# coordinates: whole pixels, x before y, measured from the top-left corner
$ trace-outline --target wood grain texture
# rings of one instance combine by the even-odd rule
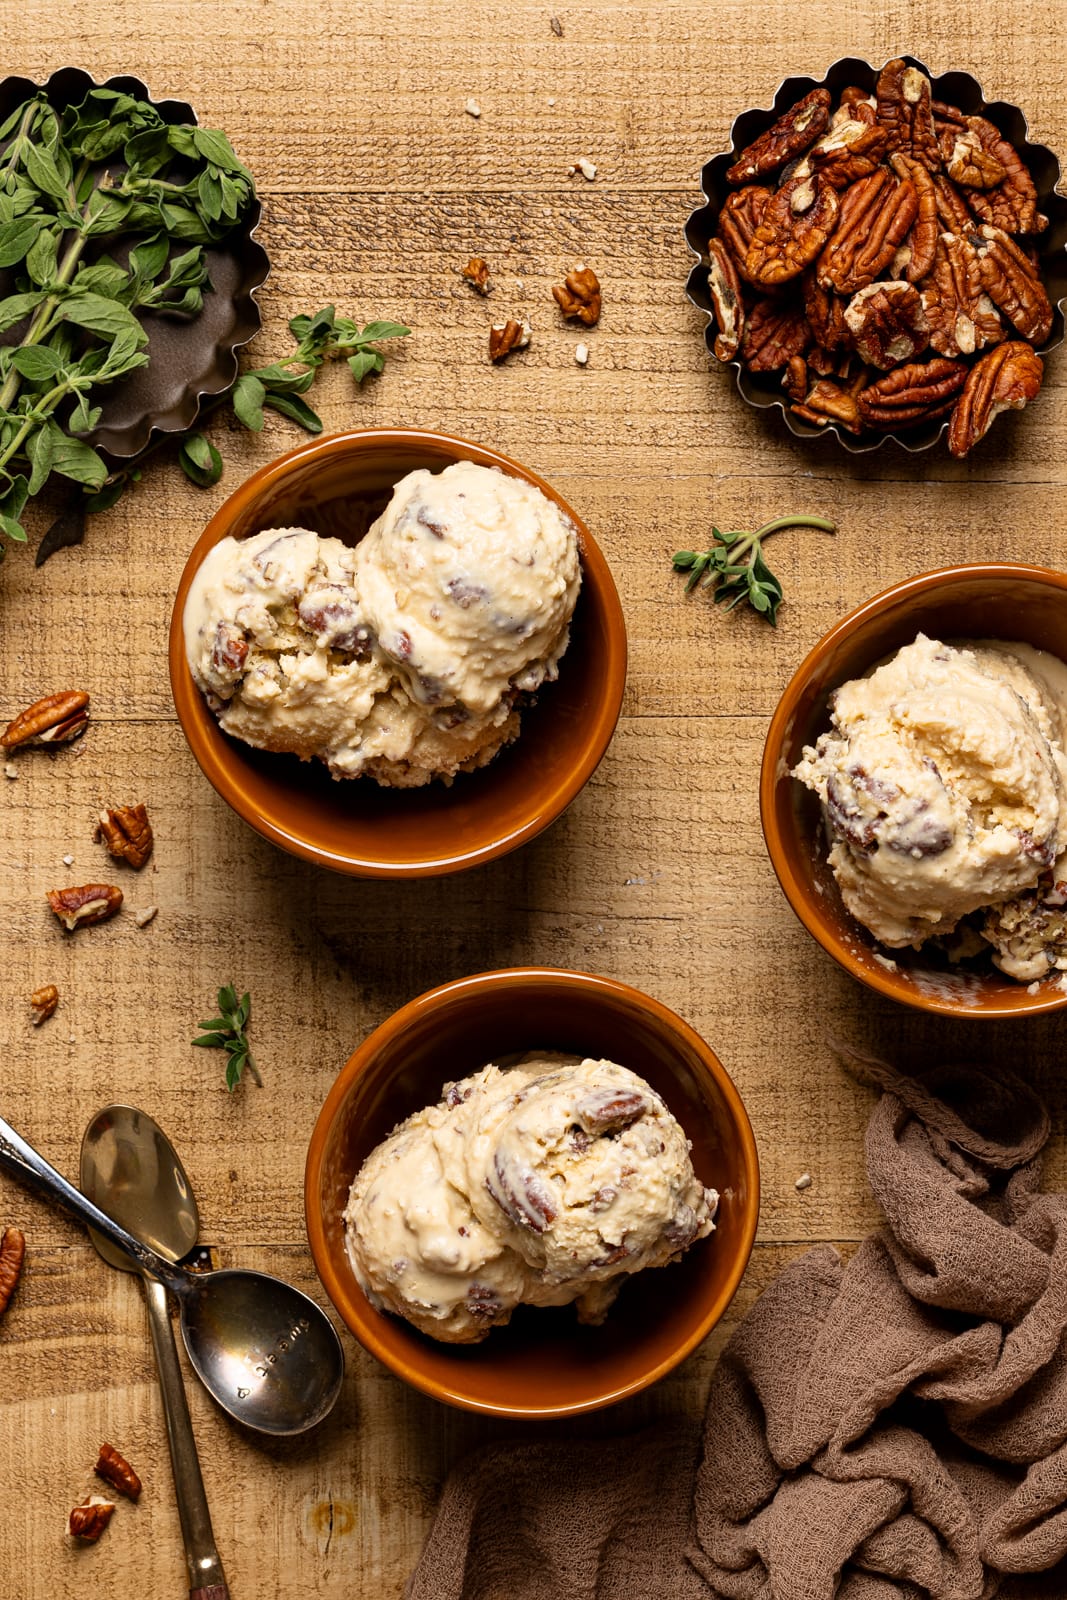
[[[0,566],[0,719],[59,686],[91,690],[94,722],[80,745],[19,756],[16,780],[0,779],[0,1013],[8,1020],[1,1111],[65,1172],[76,1173],[81,1130],[108,1099],[140,1103],[168,1128],[196,1184],[205,1238],[229,1263],[274,1270],[322,1299],[305,1245],[300,1184],[310,1128],[336,1071],[365,1034],[412,995],[458,974],[528,961],[604,972],[656,993],[708,1037],[741,1088],[760,1146],[764,1188],[759,1245],[728,1319],[682,1369],[642,1398],[557,1432],[604,1437],[701,1404],[727,1332],[782,1266],[817,1239],[849,1246],[878,1222],[862,1172],[862,1136],[872,1098],[837,1065],[834,1039],[889,1053],[905,1064],[972,1055],[1026,1067],[1052,1100],[1057,1129],[1049,1181],[1066,1182],[1058,1023],[960,1025],[903,1011],[855,986],[806,936],[781,897],[760,838],[755,782],[769,714],[803,653],[846,611],[888,584],[939,564],[1011,556],[1063,566],[1067,362],[1056,352],[1038,405],[1001,423],[971,462],[888,449],[857,460],[826,439],[807,446],[744,405],[703,347],[703,319],[685,299],[685,216],[700,202],[699,171],[745,106],[769,103],[780,78],[856,53],[877,62],[904,48],[938,71],[961,66],[1028,113],[1032,138],[1067,151],[1067,87],[1058,8],[1049,0],[786,6],[783,0],[502,4],[500,0],[236,0],[214,3],[0,0],[8,70],[39,79],[63,64],[143,76],[155,94],[190,99],[206,124],[225,127],[260,181],[272,267],[256,361],[283,350],[287,317],[332,300],[349,315],[400,318],[414,329],[378,379],[355,391],[344,368],[325,372],[313,396],[329,429],[401,422],[451,431],[504,449],[552,480],[587,521],[609,557],[627,615],[632,660],[623,719],[606,760],[560,823],[518,855],[449,882],[364,884],[319,873],[271,849],[232,815],[200,776],[173,717],[164,640],[177,577],[201,527],[233,486],[302,436],[274,415],[257,438],[218,417],[210,428],[228,463],[221,485],[198,492],[163,450],[136,490],[92,524],[88,541],[37,570],[20,550]],[[13,1600],[92,1600],[116,1593],[183,1593],[184,1569],[146,1323],[137,1283],[106,1269],[76,1230],[7,1180],[0,1180],[0,1221],[20,1224],[29,1238],[25,1276],[0,1332],[0,1485],[19,1508],[6,1570]],[[315,1436],[269,1447],[229,1426],[192,1380],[189,1393],[218,1540],[236,1600],[294,1594],[364,1600],[400,1596],[450,1463],[475,1444],[524,1432],[437,1406],[407,1389],[346,1338],[350,1369],[341,1406]],[[778,630],[682,596],[669,553],[705,541],[710,523],[748,527],[790,508],[831,514],[839,534],[784,533],[772,561],[787,590]],[[221,979],[251,988],[264,1088],[227,1096],[219,1057],[188,1044]],[[100,1546],[73,1550],[62,1531],[105,1437],[126,1451],[146,1483],[139,1506],[122,1505]],[[45,889],[102,875],[123,883],[129,909],[158,904],[157,920],[139,930],[130,915],[68,937],[45,908]],[[101,803],[146,802],[158,847],[144,874],[114,870],[90,834]],[[594,264],[604,286],[604,315],[589,335],[561,322],[548,291],[578,259]],[[500,368],[487,362],[488,323],[513,309],[531,317],[532,347]],[[471,252],[488,257],[498,288],[483,302],[457,276]],[[31,1028],[26,996],[47,980],[62,990],[55,1018]],[[595,183],[566,173],[579,154],[597,162]],[[590,345],[588,368],[573,362],[579,336]]]

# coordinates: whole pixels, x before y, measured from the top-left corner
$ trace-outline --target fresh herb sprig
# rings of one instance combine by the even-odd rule
[[[229,397],[238,420],[253,432],[261,432],[265,422],[264,408],[272,408],[314,434],[322,433],[323,421],[301,397],[309,391],[323,363],[345,357],[357,383],[384,369],[385,354],[375,347],[379,341],[409,336],[411,329],[393,321],[374,321],[361,328],[349,318],[339,317],[331,304],[312,316],[300,315],[290,320],[289,327],[297,341],[296,350],[275,362],[242,374]],[[194,483],[204,488],[218,481],[222,471],[222,456],[201,432],[186,434],[179,452],[179,464]]]
[[[690,573],[684,591],[688,593],[698,586],[712,590],[712,599],[729,610],[745,601],[772,626],[776,626],[777,610],[783,599],[782,585],[768,567],[762,551],[762,540],[786,527],[809,527],[833,534],[837,525],[829,519],[803,514],[775,518],[751,533],[742,530],[722,531],[713,526],[711,548],[702,552],[676,551],[672,559],[674,570]]]
[[[231,1094],[237,1087],[246,1068],[258,1086],[262,1086],[262,1080],[251,1051],[246,1032],[251,1016],[251,998],[247,991],[239,1001],[235,986],[231,984],[220,987],[217,993],[218,1017],[199,1022],[198,1026],[206,1031],[191,1042],[198,1047],[223,1049],[227,1052],[226,1083]]]
[[[59,112],[40,94],[23,103],[0,125],[0,268],[14,272],[13,292],[0,299],[0,335],[19,329],[18,341],[0,348],[0,531],[14,541],[26,541],[22,513],[54,473],[74,481],[91,494],[102,491],[109,472],[103,459],[81,435],[90,432],[100,420],[99,391],[146,364],[147,335],[135,312],[195,317],[210,286],[203,247],[227,234],[255,201],[253,180],[220,131],[165,123],[153,106],[123,92],[102,88],[91,91],[82,103]],[[129,247],[125,266],[101,251],[120,239]]]

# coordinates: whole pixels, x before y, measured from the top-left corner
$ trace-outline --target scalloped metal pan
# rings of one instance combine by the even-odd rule
[[[902,58],[931,78],[934,98],[958,105],[965,113],[984,115],[1014,144],[1030,170],[1038,192],[1041,210],[1049,216],[1049,225],[1039,242],[1041,272],[1055,313],[1050,337],[1037,350],[1043,357],[1063,341],[1064,333],[1064,303],[1067,298],[1067,201],[1055,191],[1061,175],[1059,160],[1048,147],[1030,142],[1026,118],[1018,107],[1003,101],[988,102],[978,81],[965,71],[950,71],[936,76],[916,57],[907,55]],[[732,124],[730,149],[713,156],[702,169],[701,184],[707,203],[693,211],[685,226],[686,239],[697,260],[687,279],[687,298],[708,317],[704,340],[711,353],[716,330],[708,284],[707,242],[715,230],[720,210],[730,189],[724,174],[738,154],[790,106],[816,87],[827,87],[836,96],[851,83],[874,91],[881,68],[855,57],[837,60],[821,78],[794,75],[781,82],[770,108],[745,110]],[[727,364],[735,370],[738,391],[751,406],[763,410],[778,408],[792,434],[806,440],[832,435],[850,453],[863,455],[891,441],[912,454],[930,449],[948,429],[948,418],[902,432],[854,436],[832,421],[820,429],[793,414],[781,389],[779,374],[751,374],[736,360]]]
[[[101,393],[103,413],[99,425],[87,438],[113,466],[122,465],[167,435],[183,432],[196,422],[205,404],[224,394],[237,378],[239,350],[260,330],[262,318],[255,296],[270,271],[268,256],[254,235],[262,214],[258,199],[246,217],[222,242],[204,247],[213,291],[205,294],[203,311],[189,322],[152,313],[142,318],[148,335],[149,364]],[[42,91],[56,110],[78,102],[94,88],[105,87],[149,101],[168,124],[198,122],[193,108],[184,101],[154,99],[142,80],[123,74],[98,82],[80,68],[68,67],[57,70],[43,85],[22,77],[9,77],[0,84],[0,122],[22,101]],[[9,293],[13,271],[0,271],[0,294]]]

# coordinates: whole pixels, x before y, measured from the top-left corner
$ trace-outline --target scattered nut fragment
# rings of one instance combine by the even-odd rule
[[[139,1498],[142,1488],[142,1484],[140,1478],[121,1453],[106,1441],[100,1447],[99,1455],[94,1471],[121,1494],[134,1501]]]
[[[39,1026],[46,1020],[53,1015],[58,1005],[59,995],[58,989],[53,983],[36,989],[30,996],[31,1019],[34,1026]]]
[[[550,30],[558,37],[563,37],[563,29],[562,24],[558,16],[553,15],[550,19]]]
[[[601,286],[595,272],[583,263],[578,263],[566,276],[563,285],[553,285],[551,292],[564,317],[577,319],[587,326],[593,326],[600,318],[602,302]]]
[[[493,287],[487,262],[483,258],[473,255],[461,272],[461,277],[483,296],[487,296],[491,291]]]
[[[52,744],[72,741],[84,732],[89,716],[89,695],[85,692],[68,690],[49,695],[35,702],[12,720],[0,738],[0,745],[8,751],[26,745]]]
[[[148,925],[155,917],[158,913],[158,906],[153,905],[139,910],[135,915],[134,919],[136,926],[140,929]]]
[[[583,343],[579,343],[575,348],[574,357],[577,364],[584,367],[588,363],[589,355],[588,347]]]
[[[145,806],[140,804],[110,808],[101,812],[93,837],[103,842],[111,856],[125,861],[137,871],[145,865],[153,849],[154,836]]]
[[[595,179],[597,172],[597,166],[585,156],[581,156],[568,169],[568,176],[573,176],[580,172],[587,181],[591,182]]]
[[[466,113],[476,120],[481,117],[481,108],[479,103],[473,97],[469,97],[466,102],[464,108]]]
[[[795,1180],[795,1187],[799,1192],[811,1187],[813,1181],[810,1173],[804,1172]]]
[[[9,1226],[4,1231],[0,1243],[0,1317],[4,1314],[15,1291],[21,1274],[25,1253],[25,1237],[18,1227]]]
[[[46,897],[53,912],[69,931],[73,931],[79,926],[88,926],[108,920],[118,912],[124,898],[120,888],[100,883],[82,886],[48,891]]]
[[[7,762],[4,769],[6,779],[14,780],[18,778],[19,774],[16,765],[12,762]]]
[[[94,1543],[98,1541],[107,1527],[116,1508],[114,1503],[92,1495],[71,1510],[68,1525],[68,1531],[71,1536],[87,1543]]]
[[[489,339],[489,351],[491,360],[495,363],[504,359],[512,350],[525,348],[529,344],[532,331],[530,323],[525,319],[518,320],[510,317],[505,323],[493,325],[490,330]]]

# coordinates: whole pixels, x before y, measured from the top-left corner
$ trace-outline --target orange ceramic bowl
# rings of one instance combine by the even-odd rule
[[[368,429],[313,440],[258,470],[219,508],[191,553],[177,590],[170,632],[170,674],[175,705],[184,734],[201,769],[220,795],[256,830],[277,845],[313,863],[360,877],[412,877],[444,874],[485,863],[532,839],[560,815],[595,770],[612,736],[621,706],[626,670],[626,631],[620,603],[606,560],[578,516],[546,481],[496,451],[443,435],[409,429]],[[584,579],[559,677],[524,711],[519,738],[484,769],[457,777],[451,788],[437,782],[416,790],[383,789],[369,779],[334,781],[322,764],[255,750],[223,733],[194,683],[185,656],[181,618],[193,575],[210,549],[228,534],[241,539],[269,527],[298,525],[354,543],[384,507],[397,480],[418,467],[437,471],[460,459],[500,469],[537,486],[572,518],[578,529]]]
[[[830,726],[828,696],[835,687],[864,673],[922,632],[931,637],[952,640],[991,638],[1022,641],[1067,660],[1067,575],[1039,567],[1006,563],[962,565],[925,574],[893,587],[850,614],[817,644],[794,674],[771,721],[762,762],[760,800],[763,829],[772,864],[788,900],[806,928],[849,973],[878,992],[921,1010],[966,1018],[997,1018],[1050,1012],[1067,1006],[1067,993],[1045,981],[1032,995],[1027,986],[1000,973],[991,963],[952,966],[931,950],[884,950],[846,911],[826,860],[828,845],[818,798],[789,775],[805,748]]]
[[[745,1271],[757,1226],[759,1181],[756,1148],[746,1111],[730,1078],[708,1045],[683,1020],[655,1000],[619,982],[576,972],[522,967],[452,981],[408,1003],[364,1041],[336,1080],[315,1125],[305,1171],[305,1212],[311,1251],[326,1292],[354,1336],[400,1378],[441,1401],[474,1411],[518,1418],[558,1417],[601,1408],[645,1388],[675,1367],[700,1343],[723,1315]],[[715,1233],[694,1245],[679,1263],[633,1275],[601,1327],[580,1326],[573,1308],[518,1308],[509,1326],[493,1330],[479,1346],[459,1346],[434,1341],[395,1316],[380,1313],[368,1302],[350,1266],[342,1220],[351,1182],[368,1154],[404,1117],[439,1098],[442,1086],[494,1060],[543,1047],[616,1060],[646,1078],[662,1096],[689,1136],[696,1174],[721,1193]]]

